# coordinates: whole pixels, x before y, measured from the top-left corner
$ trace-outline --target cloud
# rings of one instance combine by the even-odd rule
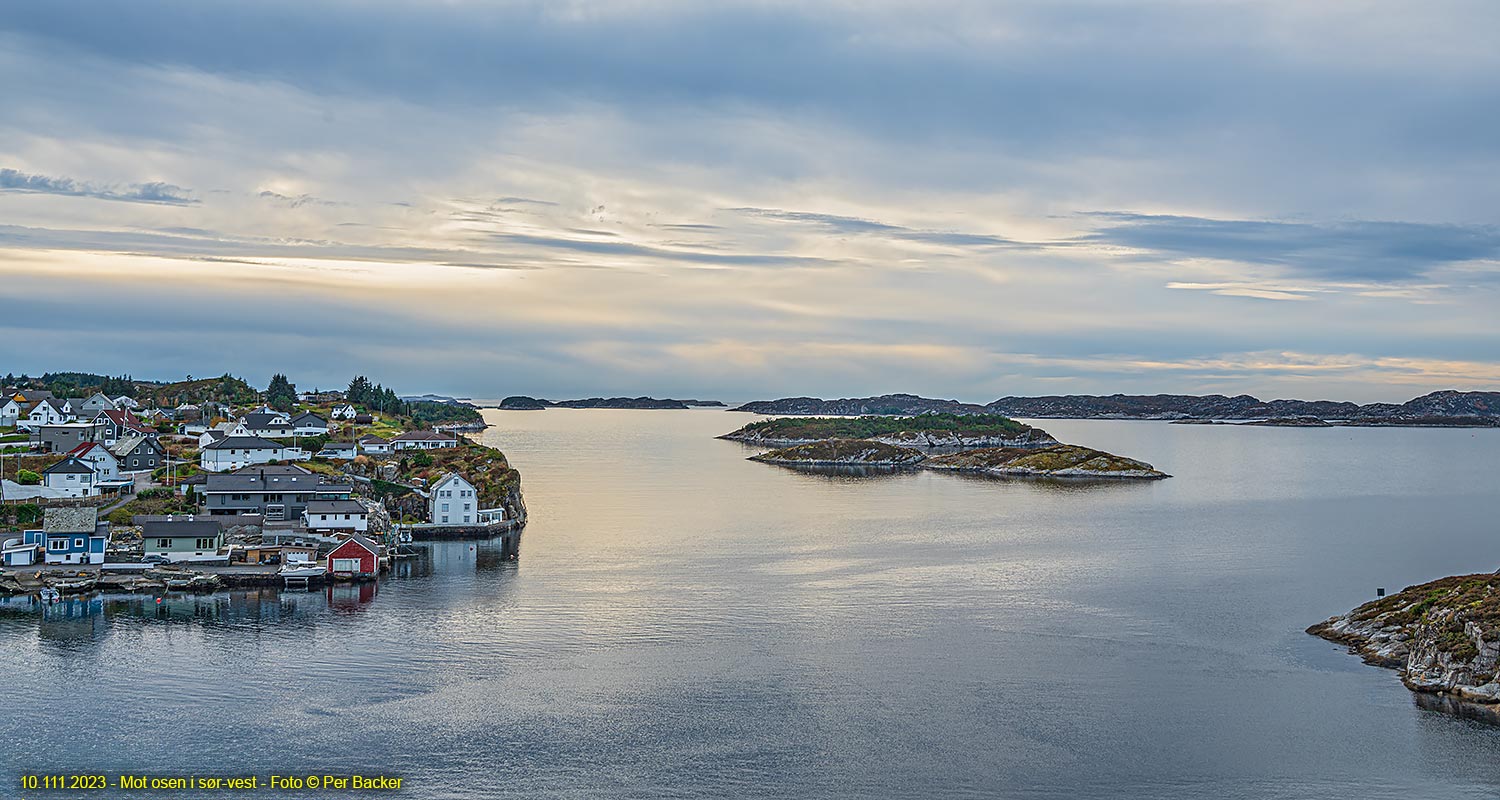
[[[1331,279],[1400,282],[1422,279],[1437,268],[1470,262],[1500,260],[1500,227],[1489,225],[1440,224],[1370,221],[1300,222],[1213,219],[1200,217],[1109,212],[1092,215],[1104,223],[1080,238],[1087,242],[1142,251],[1148,258],[1209,259],[1279,267],[1290,273]]]
[[[1494,227],[1500,219],[1500,53],[1482,34],[1500,22],[1500,6],[1439,0],[1411,8],[1364,3],[1043,0],[838,3],[534,0],[436,4],[407,0],[203,4],[180,0],[58,0],[9,8],[0,23],[0,161],[13,166],[0,186],[0,282],[10,334],[45,344],[17,355],[34,372],[83,356],[99,371],[244,358],[242,342],[261,334],[376,375],[398,373],[412,391],[567,393],[795,394],[906,390],[983,400],[1063,385],[1078,391],[1246,390],[1313,385],[1325,396],[1403,401],[1380,384],[1484,378],[1484,369],[1232,369],[1237,361],[1273,364],[1281,353],[1486,365],[1500,352]],[[247,297],[261,288],[276,317],[236,310],[222,335],[200,321],[162,336],[153,326],[214,298]],[[59,307],[109,318],[110,344],[53,333]],[[125,316],[113,275],[145,285]],[[433,358],[431,352],[469,353],[477,368]],[[319,361],[286,366],[315,375]]]
[[[124,188],[91,184],[64,177],[55,177],[25,173],[11,168],[0,168],[0,191],[74,196],[119,201],[176,205],[184,205],[197,203],[188,190],[165,182],[151,182],[130,184]]]

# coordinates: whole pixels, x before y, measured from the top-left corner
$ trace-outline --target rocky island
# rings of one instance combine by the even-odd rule
[[[749,458],[754,461],[776,464],[815,467],[819,466],[900,467],[914,466],[924,459],[924,454],[914,449],[886,444],[875,440],[849,439],[828,439],[771,451]]]
[[[1046,432],[999,415],[926,414],[910,417],[781,418],[752,423],[718,438],[777,448],[749,458],[758,462],[805,468],[840,467],[918,468],[982,474],[999,477],[1114,479],[1157,479],[1170,477],[1147,463],[1080,446],[1061,444]]]
[[[1060,444],[1036,449],[1012,448],[987,448],[937,456],[927,459],[921,466],[926,469],[959,471],[999,476],[1026,477],[1154,479],[1171,477],[1148,463],[1081,446]]]
[[[1361,605],[1347,614],[1330,618],[1307,629],[1310,634],[1348,646],[1351,652],[1362,657],[1368,663],[1396,670],[1403,683],[1413,691],[1443,695],[1459,701],[1495,706],[1500,703],[1500,586],[1500,574],[1477,574],[1445,578],[1408,588],[1396,594]]]
[[[724,407],[723,403],[719,401],[693,399],[683,400],[642,397],[631,398],[623,397],[604,398],[600,397],[571,400],[553,401],[525,396],[511,396],[503,399],[497,407],[502,410],[543,410],[549,408],[594,409],[640,409],[663,410],[684,410],[695,407]]]
[[[900,447],[1039,447],[1058,443],[1048,433],[1000,415],[960,415],[946,412],[903,417],[877,416],[817,418],[783,418],[754,422],[718,438],[777,447],[810,443],[830,439],[854,439],[869,440]]]

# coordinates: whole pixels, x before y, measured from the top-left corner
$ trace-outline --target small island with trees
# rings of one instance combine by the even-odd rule
[[[934,413],[913,416],[807,417],[770,419],[754,422],[719,438],[773,448],[749,458],[758,462],[807,469],[859,467],[881,470],[925,469],[970,473],[995,477],[1081,479],[1162,479],[1170,476],[1144,462],[1077,445],[1062,444],[1045,431],[997,414],[969,415]]]

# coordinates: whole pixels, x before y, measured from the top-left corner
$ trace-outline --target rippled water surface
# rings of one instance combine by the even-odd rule
[[[1144,459],[1177,476],[1158,483],[1092,485],[1006,482],[921,472],[867,477],[812,475],[745,461],[744,446],[711,438],[750,420],[725,411],[486,411],[494,427],[482,435],[521,468],[531,519],[516,563],[484,543],[441,543],[378,586],[311,593],[227,594],[164,602],[111,597],[38,611],[23,601],[0,604],[0,781],[25,770],[208,774],[370,770],[405,775],[409,797],[1490,797],[1500,793],[1500,729],[1420,707],[1395,678],[1301,632],[1308,624],[1415,581],[1500,567],[1500,431],[1242,428],[1099,421],[1040,421],[1057,438]]]

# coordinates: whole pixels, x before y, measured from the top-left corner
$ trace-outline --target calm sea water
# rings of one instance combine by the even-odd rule
[[[485,412],[496,427],[482,435],[522,469],[531,518],[517,563],[482,543],[440,544],[378,586],[333,592],[240,594],[168,601],[104,599],[38,611],[21,602],[0,606],[0,797],[21,795],[11,777],[24,771],[176,774],[383,772],[404,775],[410,797],[768,797],[1273,798],[1491,797],[1500,792],[1500,728],[1420,708],[1395,677],[1301,632],[1307,625],[1389,590],[1443,575],[1500,568],[1500,431],[1239,428],[1100,421],[1040,421],[1059,438],[1145,459],[1177,476],[1165,482],[1092,486],[999,481],[922,473],[863,478],[815,476],[745,461],[744,446],[711,438],[750,419],[724,411]]]

